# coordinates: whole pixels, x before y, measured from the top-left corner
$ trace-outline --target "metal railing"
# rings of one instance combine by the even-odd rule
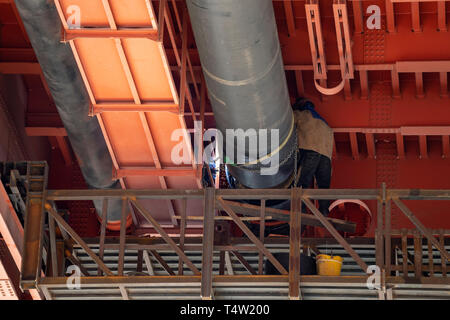
[[[450,190],[388,190],[383,187],[379,189],[334,189],[328,190],[306,189],[215,189],[209,188],[202,190],[48,190],[43,200],[48,216],[48,228],[43,226],[41,236],[48,237],[48,250],[43,250],[44,241],[40,241],[41,245],[40,252],[46,252],[45,277],[36,277],[35,285],[51,296],[50,291],[65,284],[69,277],[65,268],[65,260],[79,267],[83,286],[123,286],[139,283],[140,285],[179,281],[188,285],[199,284],[199,298],[212,299],[218,282],[243,283],[257,282],[267,286],[281,282],[287,285],[289,298],[298,299],[302,297],[302,282],[311,281],[324,284],[356,282],[364,284],[367,280],[368,265],[376,264],[381,270],[381,283],[379,289],[379,298],[392,298],[392,288],[402,283],[413,282],[422,285],[450,285],[445,272],[449,254],[445,247],[448,234],[443,230],[438,240],[434,237],[435,231],[426,228],[404,204],[404,200],[450,200]],[[82,239],[56,210],[55,202],[83,200],[102,200],[105,213],[109,199],[123,199],[122,225],[118,238],[105,237],[107,224],[101,223],[100,238],[94,239]],[[316,207],[313,200],[355,199],[377,201],[377,227],[374,238],[344,238],[340,231],[352,231],[356,225],[345,221],[324,217]],[[353,264],[353,270],[359,275],[336,277],[310,276],[300,276],[300,252],[310,250],[319,252],[318,247],[325,242],[339,246]],[[399,245],[396,237],[399,232],[391,229],[391,202],[396,204],[417,229],[401,232],[403,242],[408,233],[420,234],[428,240],[435,258],[442,265],[430,267],[429,260],[422,261],[422,256],[416,253],[420,243],[415,239],[415,254],[408,252],[404,261],[415,261],[414,266],[407,266],[408,271],[412,268],[417,272],[406,281],[409,273],[400,275],[399,271],[405,270],[405,262],[400,266],[395,258]],[[142,203],[144,199],[181,201],[180,234],[175,237],[169,235],[155,218],[152,211]],[[144,216],[159,234],[158,238],[126,237],[125,222],[128,205],[136,212]],[[276,220],[289,222],[291,236],[280,239],[264,238],[265,220]],[[301,224],[325,227],[333,238],[303,239],[300,235]],[[186,237],[186,221],[192,219],[201,220],[203,224],[203,236],[199,238]],[[289,251],[289,266],[284,266],[274,257],[273,241],[283,243],[285,252]],[[187,201],[203,201],[203,216],[187,216]],[[265,205],[271,200],[290,200],[290,210],[273,209]],[[279,276],[263,275],[263,263],[268,260],[280,272]],[[229,238],[228,228],[233,222],[246,236],[240,239]],[[375,257],[367,259],[357,247],[369,242]],[[247,221],[259,221],[262,232],[257,236],[248,228]],[[129,258],[131,254],[136,257],[136,272],[131,272]],[[305,204],[312,214],[301,213],[301,203]],[[260,205],[244,203],[240,200],[252,200]],[[234,272],[236,265],[240,265],[239,272]],[[162,270],[164,275],[156,273],[156,269]]]

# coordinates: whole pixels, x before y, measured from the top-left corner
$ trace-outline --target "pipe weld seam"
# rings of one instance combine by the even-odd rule
[[[251,162],[246,163],[236,166],[238,167],[242,167],[252,165],[254,165],[268,159],[274,155],[274,154],[278,153],[282,150],[289,140],[292,134],[294,127],[294,117],[292,117],[291,126],[289,132],[289,133],[285,139],[280,145],[279,147],[270,153],[262,157]]]
[[[275,65],[277,61],[280,54],[280,46],[277,46],[277,51],[268,67],[263,72],[256,76],[247,79],[241,80],[229,80],[223,79],[214,75],[204,66],[202,66],[202,68],[205,74],[212,79],[221,84],[229,86],[243,86],[257,81],[265,77],[272,69]]]

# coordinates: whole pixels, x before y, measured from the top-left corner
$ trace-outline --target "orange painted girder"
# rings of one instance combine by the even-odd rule
[[[174,131],[186,128],[184,117],[180,112],[167,111],[151,111],[153,107],[172,106],[179,107],[179,95],[175,86],[162,43],[143,37],[138,30],[159,32],[151,0],[55,0],[65,31],[77,34],[77,38],[69,41],[90,97],[91,103],[98,119],[110,152],[116,173],[122,170],[139,168],[143,170],[134,170],[132,175],[119,176],[122,187],[135,189],[162,188],[193,189],[201,187],[198,174],[192,174],[197,168],[192,162],[192,148],[190,139],[188,135],[176,136],[178,140],[172,141],[171,136]],[[181,204],[176,201],[155,201],[149,200],[143,202],[147,208],[161,224],[171,226],[177,223],[174,217],[181,211]],[[173,162],[171,156],[173,148],[181,142],[188,151],[190,162],[179,165]],[[181,169],[184,175],[159,176],[147,174],[146,169],[158,170],[163,174],[166,167]],[[78,7],[80,15],[80,29],[70,30],[71,18]],[[187,205],[193,213],[201,214],[201,203],[193,202]],[[141,227],[151,226],[138,214],[136,223]],[[98,106],[104,105],[121,106],[116,112],[113,108],[105,108],[98,113]],[[85,38],[83,32],[89,27],[90,33]],[[127,30],[135,30],[131,33],[127,37]]]

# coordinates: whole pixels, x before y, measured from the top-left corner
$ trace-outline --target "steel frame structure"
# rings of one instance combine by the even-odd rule
[[[168,64],[169,70],[180,77],[179,94],[174,94],[174,101],[147,105],[145,101],[137,105],[135,101],[142,100],[133,89],[135,103],[131,104],[119,103],[110,104],[94,103],[90,112],[98,117],[107,112],[114,111],[129,111],[131,107],[136,112],[143,112],[148,110],[157,111],[165,110],[180,114],[195,119],[199,116],[202,120],[213,114],[205,112],[207,102],[204,81],[200,75],[201,67],[193,63],[196,58],[194,49],[188,49],[188,23],[184,11],[181,15],[175,0],[161,0],[159,5],[158,18],[154,17],[153,29],[139,30],[134,34],[124,30],[114,30],[115,19],[109,14],[110,29],[104,30],[69,30],[62,35],[62,40],[71,42],[95,36],[102,37],[114,37],[114,41],[118,43],[126,38],[140,39],[144,38],[163,43],[165,31],[167,31],[172,49],[164,48],[165,53],[172,58],[172,65]],[[369,100],[375,91],[369,80],[373,80],[378,73],[385,72],[389,74],[389,96],[394,98],[394,102],[412,95],[417,99],[423,99],[427,94],[427,88],[423,73],[431,72],[439,76],[436,94],[440,104],[445,106],[448,96],[448,73],[450,69],[448,60],[436,59],[432,55],[424,55],[421,62],[415,55],[410,61],[396,61],[395,54],[386,59],[387,62],[370,59],[363,61],[353,62],[353,67],[358,78],[346,81],[343,93],[346,100]],[[421,245],[423,236],[434,246],[438,242],[442,250],[448,232],[444,230],[429,230],[422,228],[421,235],[408,229],[388,230],[393,215],[388,213],[397,206],[395,198],[389,196],[390,190],[386,190],[386,199],[378,202],[386,216],[386,221],[378,215],[378,220],[381,224],[376,233],[378,259],[385,262],[385,272],[409,274],[413,270],[415,277],[425,272],[434,273],[439,271],[435,263],[427,265],[413,262],[426,254],[427,249],[423,250]],[[396,128],[385,124],[376,123],[375,127],[365,126],[365,120],[358,119],[354,128],[350,125],[335,128],[336,134],[348,135],[348,141],[352,157],[356,160],[365,159],[363,149],[367,149],[367,159],[374,159],[377,155],[375,144],[377,137],[381,137],[387,134],[392,135],[396,145],[398,159],[405,159],[406,150],[405,137],[412,135],[419,137],[418,158],[425,160],[430,152],[429,136],[439,136],[442,141],[442,157],[447,159],[450,157],[449,126],[436,126],[420,122],[421,126],[411,127],[411,122],[407,123],[402,122]],[[406,34],[398,28],[404,26],[404,22],[411,22],[410,32],[418,37],[428,30],[423,30],[425,12],[421,12],[419,3],[424,1],[385,0],[376,2],[385,5],[384,11],[386,19],[387,37],[392,40],[399,33]],[[159,181],[181,174],[194,174],[194,170],[187,169],[163,168],[121,168],[117,167],[116,174],[118,178],[137,176],[158,176]],[[287,61],[285,68],[288,73],[295,73],[295,83],[298,95],[304,95],[308,85],[308,77],[315,69],[315,64],[299,58],[299,62]],[[299,18],[297,1],[283,0],[283,12],[286,16],[286,26],[289,36],[294,36],[300,34],[298,27],[302,22]],[[47,126],[37,129],[30,126],[29,131],[37,135],[59,136],[57,142],[64,156],[65,161],[68,165],[72,160],[63,129]],[[28,74],[43,75],[37,63],[1,62],[0,67],[1,73],[14,74]],[[354,28],[352,36],[356,43],[364,42],[355,38],[365,31],[362,12],[363,2],[358,0],[352,2]],[[436,1],[437,9],[435,20],[439,34],[433,34],[434,39],[439,39],[438,35],[445,35],[447,30],[446,7],[444,1]],[[181,222],[179,230],[182,234],[187,233],[184,222],[192,217],[187,215],[184,209],[170,217],[175,222]],[[400,22],[398,2],[410,3],[412,13]],[[26,49],[2,48],[3,53],[21,56],[30,54],[31,49]],[[342,72],[342,63],[325,64],[326,71]],[[126,287],[133,281],[148,283],[156,280],[144,278],[133,279],[128,277],[116,282],[127,282]],[[85,282],[104,284],[112,280],[102,276],[101,280],[90,278],[81,280]],[[45,280],[49,283],[61,283],[65,280],[48,277],[44,277],[40,283],[44,289]],[[133,87],[133,80],[122,58],[123,68],[128,75],[127,79],[131,90]],[[387,279],[393,283],[397,281],[411,282],[410,276],[391,279],[388,274]],[[345,33],[345,25],[349,25],[350,21],[342,15],[344,28],[344,40],[348,45],[349,35]],[[409,73],[414,76],[413,85],[407,88],[408,80],[403,76]],[[189,245],[189,239],[181,236],[178,245],[181,247]],[[441,259],[440,271],[445,275],[447,266],[445,259]],[[250,210],[236,205],[230,209],[238,214],[245,210]],[[55,238],[57,253],[61,251],[62,245],[60,239]],[[266,207],[266,213],[272,216],[280,218],[280,213],[271,211]],[[213,275],[212,280],[213,286],[223,280]],[[15,9],[14,13],[18,18],[19,25],[26,38],[27,36]],[[305,222],[308,218],[317,222],[319,220],[301,215],[301,222]],[[14,8],[13,0],[0,0],[0,3],[8,3]],[[335,156],[340,157],[344,152],[335,148]],[[151,131],[146,133],[150,144],[152,139]],[[321,79],[319,84],[326,88],[326,80]],[[345,51],[339,51],[339,59],[344,58]],[[310,39],[315,37],[314,33],[309,32],[306,36]],[[265,211],[257,208],[251,208],[253,212],[257,212]],[[423,281],[430,281],[436,277],[425,277]],[[108,1],[102,1],[106,12]],[[324,45],[323,39],[317,43],[320,47]],[[300,277],[300,282],[305,286],[303,281],[308,278]],[[402,259],[401,264],[393,260],[396,258]],[[55,116],[47,113],[45,117],[50,118]],[[104,230],[99,237],[105,239]],[[386,252],[380,253],[380,247],[384,248]],[[288,277],[282,276],[286,285]],[[439,236],[433,243],[432,236]],[[353,58],[357,57],[357,52],[353,51]],[[297,225],[298,220],[294,220],[292,225]],[[414,249],[409,248],[412,242],[414,245]],[[189,108],[189,112],[185,113],[185,107]],[[128,248],[127,239],[124,248]],[[122,286],[120,291],[126,293]],[[177,97],[180,103],[174,102]],[[198,216],[194,219],[199,219],[204,217]],[[418,39],[414,44],[421,43]],[[187,98],[188,106],[184,105]],[[152,151],[156,150],[153,143]],[[159,0],[151,2],[157,4]],[[195,89],[191,95],[191,88]],[[311,90],[307,94],[314,94]],[[37,116],[30,113],[30,117]],[[85,199],[92,199],[85,195]],[[293,246],[298,245],[295,240]],[[443,253],[438,250],[439,256]],[[323,99],[327,98],[321,93]],[[205,127],[204,120],[201,125]],[[56,266],[60,268],[61,262]],[[338,32],[338,28],[332,32]],[[225,203],[231,199],[225,199]],[[163,260],[157,260],[163,264]],[[284,25],[278,26],[283,29]],[[405,200],[401,197],[399,201]],[[226,254],[224,260],[228,259]],[[197,278],[196,282],[201,283]],[[298,281],[293,277],[294,282]],[[299,42],[297,38],[293,40]],[[158,153],[154,153],[158,158]],[[264,224],[260,224],[262,229]],[[335,228],[339,230],[335,223]],[[244,260],[240,259],[244,265]],[[252,267],[254,272],[256,267]],[[206,277],[205,281],[210,281]],[[322,76],[327,77],[326,73]],[[217,195],[220,191],[216,191]]]
[[[427,229],[406,206],[404,201],[415,200],[450,200],[450,190],[402,190],[386,189],[384,185],[381,189],[348,189],[344,190],[290,189],[231,190],[209,188],[202,190],[48,190],[42,200],[48,215],[48,259],[45,277],[37,277],[33,286],[42,290],[48,300],[52,298],[52,291],[65,286],[69,278],[65,276],[64,259],[80,267],[82,288],[102,292],[103,288],[115,288],[120,290],[122,299],[131,298],[128,289],[139,287],[148,290],[156,286],[198,287],[196,298],[214,299],[214,290],[225,284],[235,286],[239,283],[251,286],[266,286],[287,285],[289,299],[301,299],[303,283],[315,282],[317,287],[332,283],[345,286],[355,282],[361,287],[367,280],[367,276],[326,277],[322,276],[300,276],[300,248],[316,250],[320,239],[307,239],[304,243],[300,236],[300,227],[307,214],[301,213],[301,203],[305,204],[312,213],[311,217],[322,225],[360,268],[365,275],[368,265],[352,247],[355,242],[342,237],[335,226],[339,226],[339,220],[325,218],[312,202],[316,199],[348,199],[375,200],[377,204],[377,228],[375,238],[375,260],[382,273],[378,299],[393,299],[391,289],[400,284],[413,284],[419,288],[429,286],[447,289],[450,284],[446,269],[450,254],[445,248],[448,231]],[[126,239],[125,213],[118,241],[109,242],[105,241],[105,223],[102,224],[97,253],[92,250],[92,242],[88,243],[77,234],[57,211],[54,204],[59,201],[103,199],[103,204],[106,212],[108,199],[123,199],[124,212],[129,203],[151,223],[160,236],[158,241],[150,239]],[[203,214],[201,218],[187,216],[185,210],[179,218],[184,227],[188,219],[203,219],[203,236],[200,242],[187,237],[183,226],[178,239],[172,238],[139,202],[144,199],[180,199],[184,202],[200,198],[203,202]],[[267,219],[289,220],[292,235],[288,238],[290,261],[288,271],[283,267],[264,243],[271,238],[258,237],[253,234],[243,221],[248,220],[259,220],[262,231]],[[123,273],[126,250],[138,250],[137,272],[142,272],[144,263],[152,275],[150,256],[167,272],[168,276],[127,276]],[[416,228],[409,230],[390,230],[390,215],[392,202],[408,217]],[[231,243],[219,233],[224,227],[224,221],[233,221],[249,239],[241,246]],[[442,266],[423,265],[421,237],[427,238],[429,250],[436,248]],[[414,234],[414,277],[409,277],[408,271],[401,276],[393,273],[410,269],[406,264],[409,258],[405,243],[408,233]],[[401,266],[392,264],[394,236],[402,234],[402,247],[405,257]],[[73,253],[73,247],[81,248],[96,264],[98,271],[94,276]],[[230,253],[247,269],[248,275],[225,275],[224,270],[229,268]],[[291,200],[290,212],[275,212],[265,206],[266,200]],[[105,249],[117,249],[117,271],[113,272],[105,261]],[[170,266],[157,251],[168,250],[178,256],[178,270]],[[259,252],[258,270],[252,267],[240,253],[247,251]],[[270,261],[279,272],[280,276],[263,275],[263,259]],[[194,264],[186,253],[190,250],[201,251],[201,263]],[[213,273],[213,252],[218,250],[220,257],[219,275]],[[262,205],[250,209],[238,201],[243,199],[260,200]],[[226,216],[216,215],[217,211],[226,212]],[[192,275],[184,275],[185,269]],[[425,277],[422,271],[430,271]],[[34,225],[36,230],[44,227]],[[241,213],[248,217],[237,216]],[[437,232],[440,238],[435,238]]]

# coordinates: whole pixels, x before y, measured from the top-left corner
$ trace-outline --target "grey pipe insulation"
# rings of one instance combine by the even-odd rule
[[[279,136],[273,145],[269,134],[268,144],[260,143],[258,135],[257,150],[252,150],[246,137],[245,161],[241,164],[227,163],[228,168],[232,176],[243,186],[249,188],[273,188],[287,186],[293,177],[297,147],[293,113],[291,108],[273,7],[272,0],[187,0],[187,6],[200,58],[217,127],[225,138],[227,129],[258,130],[278,130]],[[272,165],[274,161],[279,161],[278,172],[273,175],[262,175],[260,169]],[[260,157],[253,162],[249,156],[253,151]],[[236,151],[237,137],[232,142]],[[224,141],[227,152],[230,146]],[[265,157],[267,162],[260,161]]]
[[[205,79],[217,127],[225,137],[227,129],[244,129],[266,130],[277,129],[279,133],[279,140],[272,146],[271,141],[266,148],[258,142],[258,155],[269,155],[269,161],[279,161],[278,172],[274,175],[262,175],[260,169],[266,165],[260,162],[237,165],[226,163],[233,182],[231,187],[261,188],[283,188],[292,185],[296,171],[297,151],[298,151],[293,112],[291,107],[273,7],[272,0],[187,0],[187,5]],[[289,234],[289,225],[284,223],[280,225],[266,226],[265,233]],[[290,201],[266,201],[266,206],[283,209],[289,208]],[[259,236],[259,226],[247,223],[252,232]],[[248,150],[248,138],[246,144],[246,158],[253,150]],[[237,149],[237,140],[233,139],[233,150]],[[229,148],[224,140],[226,152]],[[260,204],[250,201],[245,201],[254,204]]]
[[[88,116],[89,108],[89,98],[74,57],[69,44],[60,43],[61,33],[61,22],[53,1],[43,0],[14,0],[43,72],[57,109],[68,135],[72,147],[79,161],[80,168],[89,188],[103,189],[120,188],[118,181],[112,179],[112,161],[97,118]],[[108,206],[108,222],[119,221],[121,217],[121,200],[110,200]],[[98,216],[101,216],[101,201],[94,201]]]

